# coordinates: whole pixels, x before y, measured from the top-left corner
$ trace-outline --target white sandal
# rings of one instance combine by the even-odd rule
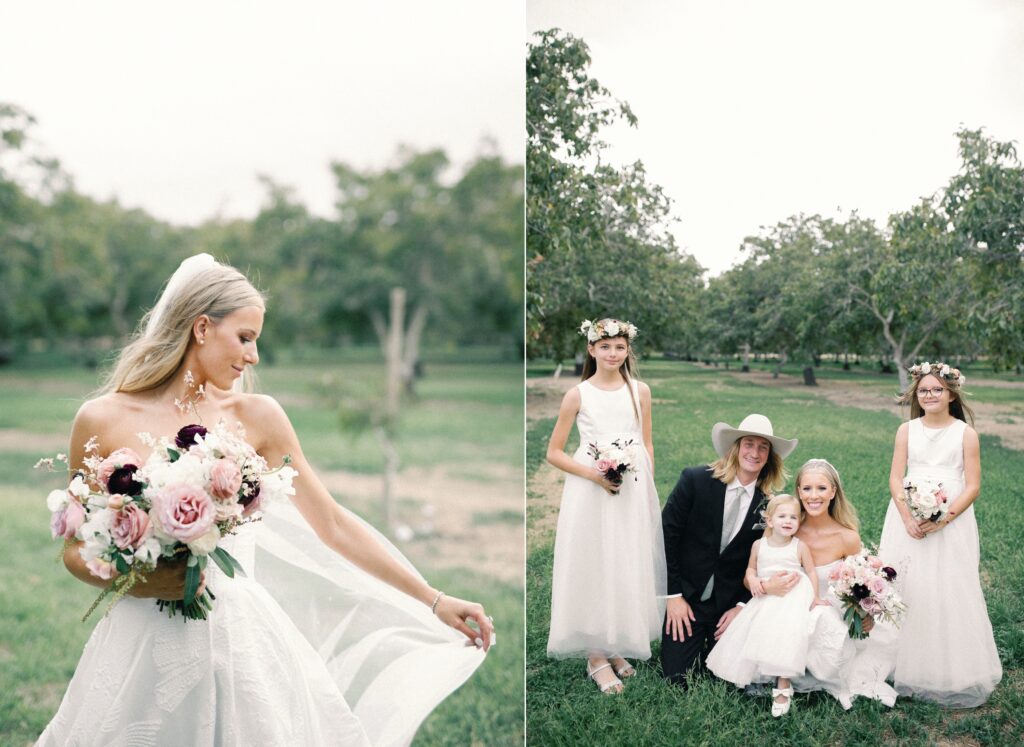
[[[786,688],[772,688],[772,706],[771,713],[773,717],[777,718],[789,712],[794,692],[791,686]],[[785,702],[780,703],[775,701],[777,696],[782,696],[787,698]]]
[[[595,676],[598,672],[608,668],[612,668],[611,663],[606,663],[595,668],[591,669],[589,662],[587,662],[586,669],[588,677],[597,685],[602,693],[607,694],[617,694],[622,692],[623,684],[616,676],[604,684],[600,683]],[[617,690],[612,688],[619,688]]]
[[[636,669],[625,659],[616,655],[609,658],[612,659],[620,659],[624,662],[622,666],[617,666],[613,663],[613,669],[618,677],[623,678],[628,678],[634,676],[636,673]]]

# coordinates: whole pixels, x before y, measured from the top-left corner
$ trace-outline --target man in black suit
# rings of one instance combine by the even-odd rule
[[[661,647],[662,676],[685,688],[685,675],[698,657],[704,657],[751,595],[742,583],[752,543],[762,535],[760,509],[766,496],[780,489],[785,483],[783,460],[795,449],[798,440],[776,437],[767,416],[751,414],[736,429],[721,421],[712,428],[712,443],[720,458],[712,464],[684,469],[667,501],[662,516],[668,575],[666,618]],[[777,580],[776,593],[785,591],[796,582],[796,577]]]

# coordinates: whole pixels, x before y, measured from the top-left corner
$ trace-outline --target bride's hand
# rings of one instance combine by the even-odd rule
[[[911,518],[905,519],[905,527],[908,535],[915,539],[923,539],[925,535],[917,521]]]
[[[186,563],[187,554],[175,559],[161,558],[156,569],[146,575],[146,581],[135,584],[128,594],[140,598],[150,598],[171,601],[184,599]],[[201,595],[205,588],[205,573],[201,572],[197,597]]]
[[[446,595],[443,595],[438,602],[435,611],[436,616],[443,622],[461,632],[472,642],[483,647],[486,652],[491,645],[494,629],[492,621],[486,614],[482,605]],[[474,630],[467,624],[469,620],[473,620],[480,631]]]

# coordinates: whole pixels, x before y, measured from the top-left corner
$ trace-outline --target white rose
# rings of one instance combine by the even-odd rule
[[[928,375],[931,371],[931,365],[928,361],[921,364],[920,369],[922,375]]]
[[[261,479],[261,494],[265,501],[281,500],[286,496],[295,496],[295,490],[292,483],[298,472],[289,466],[285,466],[276,471],[265,475]]]
[[[215,521],[219,523],[232,518],[241,518],[243,511],[243,506],[236,500],[232,499],[231,501],[215,501]]]
[[[940,371],[940,375],[944,376],[948,376],[950,373],[950,367],[945,364],[941,367]]]
[[[593,343],[600,339],[600,334],[595,327],[591,327],[587,335],[589,342]]]
[[[69,501],[68,490],[53,490],[48,495],[46,500],[48,510],[51,512],[55,512],[68,505]]]
[[[192,552],[197,555],[209,555],[216,547],[221,537],[220,531],[214,524],[207,532],[191,542],[186,544]]]
[[[605,330],[606,334],[610,337],[614,337],[620,335],[620,328],[618,322],[612,321],[605,326]]]
[[[634,324],[627,324],[627,333],[630,340],[634,339],[638,331]]]
[[[966,380],[965,376],[961,375],[958,380],[958,384],[959,386],[963,386],[965,384]]]
[[[587,334],[591,327],[593,323],[589,320],[584,320],[581,325],[579,330],[581,334]]]
[[[76,475],[69,485],[67,491],[72,495],[79,498],[80,502],[85,503],[90,493],[90,489],[81,475]]]

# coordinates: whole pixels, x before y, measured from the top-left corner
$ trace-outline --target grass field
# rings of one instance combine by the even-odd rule
[[[82,369],[37,367],[0,370],[0,615],[0,745],[30,745],[55,712],[96,618],[83,625],[78,620],[93,598],[91,590],[72,578],[57,560],[60,544],[50,541],[44,495],[62,480],[30,469],[38,458],[65,450],[70,423],[81,401],[97,384],[96,374]],[[404,410],[398,445],[403,467],[439,466],[453,473],[483,481],[495,470],[522,473],[522,369],[519,363],[489,363],[482,361],[471,363],[440,362],[429,364],[415,401]],[[518,745],[523,741],[523,591],[521,583],[502,581],[466,568],[435,568],[421,561],[420,569],[433,584],[449,593],[481,601],[496,620],[499,642],[475,676],[431,715],[417,735],[415,745]],[[340,432],[334,406],[324,392],[372,392],[382,377],[381,365],[365,359],[349,363],[335,358],[284,362],[282,355],[277,366],[261,366],[261,389],[278,397],[291,417],[311,463],[320,470],[377,471],[381,463],[377,445],[371,436],[352,436]],[[472,519],[522,526],[522,512],[507,509]],[[521,535],[510,562],[522,563]]]
[[[604,697],[584,676],[582,661],[555,661],[545,656],[550,610],[550,586],[553,535],[551,517],[556,508],[561,490],[539,489],[536,479],[529,481],[527,520],[529,536],[527,571],[527,729],[530,744],[739,745],[1007,745],[1024,743],[1024,600],[1024,559],[1020,547],[1024,454],[1007,448],[981,431],[983,491],[975,506],[980,529],[983,585],[1005,676],[986,706],[973,710],[948,711],[927,703],[901,699],[893,710],[861,699],[846,713],[831,698],[819,693],[797,697],[788,717],[776,720],[770,717],[768,697],[744,697],[730,684],[699,675],[688,693],[662,683],[657,666],[657,643],[652,661],[641,664],[621,697]],[[750,411],[769,415],[778,434],[799,437],[800,445],[788,461],[791,474],[808,458],[825,457],[839,469],[847,493],[858,509],[865,542],[878,542],[888,498],[887,484],[892,442],[899,420],[891,413],[837,406],[811,388],[763,386],[723,370],[686,363],[651,361],[641,367],[654,395],[654,436],[658,493],[664,502],[683,467],[705,463],[714,458],[709,431],[717,420],[736,424]],[[544,470],[543,457],[554,420],[550,412],[538,418],[528,396],[527,480]],[[856,387],[888,397],[895,389],[895,378],[839,371],[831,372]],[[991,389],[994,395],[1022,400],[1022,389]],[[990,390],[976,391],[968,386],[982,402]]]

